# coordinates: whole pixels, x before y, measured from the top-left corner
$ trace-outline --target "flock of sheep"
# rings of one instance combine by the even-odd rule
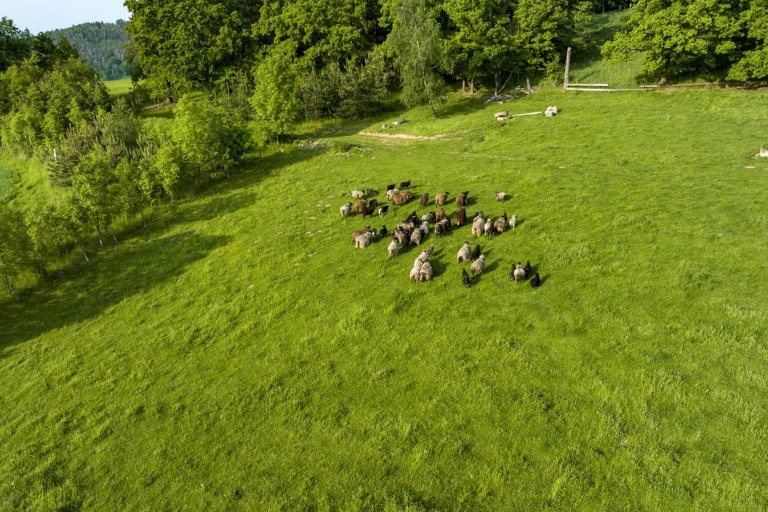
[[[437,209],[419,217],[414,211],[389,234],[385,224],[379,231],[369,226],[354,232],[352,237],[355,248],[365,248],[376,240],[390,235],[390,242],[387,249],[389,257],[393,257],[403,248],[414,245],[419,246],[432,231],[438,237],[467,223],[466,207],[468,202],[469,191],[458,193],[455,198],[457,209],[450,218],[446,213],[444,206],[448,203],[449,192],[443,192],[434,196],[434,204]],[[365,198],[378,195],[378,191],[369,188],[364,190],[352,190],[351,195],[355,202],[347,202],[339,208],[342,219],[357,213],[367,218],[376,215],[382,217],[389,213],[389,204],[380,205],[376,199]],[[474,237],[486,236],[490,238],[503,232],[508,228],[514,230],[518,224],[516,215],[508,217],[506,213],[495,219],[488,217],[481,211],[474,214],[471,220],[471,232]],[[470,263],[471,278],[466,269],[462,269],[462,284],[469,288],[474,277],[482,274],[486,267],[486,255],[482,253],[478,243],[473,250],[466,240],[457,253],[457,263]],[[429,281],[433,276],[433,269],[429,258],[435,248],[433,244],[416,258],[409,274],[411,280],[416,282]],[[400,182],[399,188],[395,183],[387,186],[387,200],[396,206],[402,206],[416,198],[410,190],[411,181]],[[519,282],[531,276],[532,270],[529,260],[524,267],[521,263],[513,265],[509,275],[511,280]],[[419,197],[420,207],[425,207],[429,204],[430,198],[428,192]],[[542,283],[537,272],[530,280],[531,287],[536,288]],[[494,198],[498,201],[505,201],[508,195],[503,192],[494,192]]]

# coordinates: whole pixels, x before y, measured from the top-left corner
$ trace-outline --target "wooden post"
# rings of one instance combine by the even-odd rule
[[[531,88],[530,79],[528,78],[526,78],[526,84],[527,92],[530,93],[532,89]]]
[[[567,50],[565,67],[564,80],[564,90],[568,90],[569,76],[570,63],[571,55],[571,47],[568,47]]]

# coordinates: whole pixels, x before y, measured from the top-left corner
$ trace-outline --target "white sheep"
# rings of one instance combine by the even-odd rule
[[[457,253],[457,263],[465,262],[469,261],[471,256],[471,250],[469,242],[465,241],[463,246],[462,246]]]
[[[478,237],[482,235],[484,231],[484,227],[485,221],[484,217],[480,214],[474,219],[471,230],[473,236]]]
[[[419,259],[417,258],[414,263],[409,275],[411,281],[416,281],[420,280],[420,271],[424,263]]]
[[[509,224],[510,228],[514,230],[516,227],[517,223],[517,219],[516,215],[512,215],[512,216],[509,220]]]
[[[424,261],[420,268],[419,273],[419,281],[428,281],[432,279],[433,273],[431,264],[428,260]]]
[[[502,201],[506,200],[507,196],[508,195],[504,192],[494,192],[494,197],[496,201]]]
[[[398,251],[400,247],[400,245],[396,239],[392,239],[389,245],[388,246],[388,255],[390,258],[394,256]]]
[[[352,198],[355,199],[363,199],[365,196],[365,192],[360,190],[353,190],[351,193]]]
[[[471,265],[471,271],[473,276],[481,274],[485,270],[486,264],[486,254],[481,254]]]
[[[368,232],[355,237],[355,248],[364,248],[368,246],[374,240],[376,236],[374,232]]]
[[[490,236],[492,236],[494,230],[493,221],[493,220],[489,218],[485,223],[484,227],[484,231],[485,235]]]
[[[342,217],[342,218],[346,218],[347,216],[351,215],[352,211],[352,204],[348,202],[340,207],[340,213]]]
[[[525,269],[524,269],[522,265],[518,262],[514,269],[512,273],[515,281],[520,281],[525,279],[526,275]]]
[[[414,229],[411,234],[410,239],[411,243],[418,246],[421,242],[422,238],[422,231],[419,229]]]

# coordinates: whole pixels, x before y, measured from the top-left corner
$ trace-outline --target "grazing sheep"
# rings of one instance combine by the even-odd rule
[[[516,281],[520,281],[525,279],[526,273],[522,265],[518,262],[516,266],[514,268],[511,273],[511,277]]]
[[[394,189],[389,189],[387,192],[387,197],[388,201],[393,201],[393,198],[400,193],[400,190],[396,188],[392,188]]]
[[[540,273],[536,273],[534,277],[532,278],[530,282],[530,286],[533,288],[537,288],[541,285],[541,280],[539,274]]]
[[[466,212],[465,208],[461,208],[461,209],[454,213],[454,223],[456,226],[460,226],[464,224],[466,221]]]
[[[388,246],[388,255],[390,258],[394,256],[398,251],[401,245],[398,242],[398,240],[393,238]]]
[[[462,282],[464,286],[468,288],[471,287],[471,282],[470,277],[466,270],[467,269],[462,269]]]
[[[367,205],[367,203],[364,199],[360,199],[355,203],[354,207],[354,211],[359,214],[363,213]]]
[[[419,282],[427,281],[431,280],[433,275],[433,270],[430,262],[426,259],[421,266],[419,272]]]
[[[528,275],[530,274],[532,269],[531,266],[529,259],[526,263],[525,267],[524,265],[524,270],[527,276]]]
[[[507,198],[507,194],[504,192],[494,192],[494,197],[496,201],[505,201]]]
[[[435,205],[437,206],[441,206],[445,204],[449,195],[449,192],[442,192],[444,193],[440,193],[435,196]]]
[[[401,206],[405,204],[409,201],[413,199],[414,195],[409,192],[405,191],[406,192],[401,192],[393,196],[392,200],[396,205]]]
[[[441,221],[446,218],[446,216],[444,208],[439,208],[436,213],[436,221]]]
[[[485,219],[481,214],[476,216],[473,222],[472,227],[472,235],[476,237],[480,236],[484,233],[484,229]]]
[[[503,233],[507,222],[506,213],[501,217],[500,217],[496,220],[494,224],[494,228],[497,233]]]
[[[468,206],[467,205],[467,198],[469,193],[470,192],[466,191],[457,195],[456,200],[456,204],[459,208]]]
[[[484,228],[484,234],[490,238],[493,234],[494,230],[493,223],[492,219],[489,218],[485,223]]]
[[[471,265],[471,271],[473,276],[482,274],[485,269],[486,265],[486,254],[481,254]]]
[[[411,184],[411,180],[407,180],[409,181],[404,181],[400,183],[400,187],[401,189],[405,189],[409,188]]]
[[[352,214],[352,204],[348,202],[340,207],[340,213],[343,219],[344,218],[345,218]]]
[[[517,219],[516,215],[513,215],[509,220],[509,226],[514,230],[517,224]]]
[[[376,235],[375,230],[370,232],[362,234],[355,239],[355,248],[365,248],[375,239]]]
[[[364,192],[360,190],[353,190],[351,193],[352,198],[355,199],[363,199],[365,196],[365,192]]]
[[[429,195],[428,193],[424,193],[420,198],[419,202],[421,207],[425,207],[428,204],[429,200]]]
[[[393,183],[386,186],[387,193],[388,192],[391,190],[395,189],[396,185],[397,184]]]
[[[414,229],[411,234],[410,238],[411,244],[413,244],[419,246],[421,242],[422,238],[422,231],[419,229]]]
[[[470,259],[473,261],[477,260],[480,257],[481,253],[481,249],[478,243],[475,247],[471,252]]]
[[[382,227],[379,233],[379,236],[383,238],[383,237],[387,236],[388,232],[386,225],[382,225]]]
[[[420,280],[420,271],[424,263],[421,259],[416,259],[412,268],[410,271],[409,275],[411,282],[415,282]]]
[[[471,250],[469,242],[465,241],[463,246],[461,247],[457,253],[457,263],[465,262],[469,261],[471,254]]]
[[[378,208],[378,215],[381,216],[386,215],[388,211],[389,205],[384,205]]]
[[[421,220],[429,222],[434,223],[437,221],[436,214],[434,211],[426,214],[422,215]]]

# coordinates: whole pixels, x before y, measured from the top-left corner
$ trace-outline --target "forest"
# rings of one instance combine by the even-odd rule
[[[103,80],[114,80],[130,76],[130,70],[128,58],[126,53],[129,39],[125,27],[127,23],[123,20],[118,20],[114,23],[96,22],[79,24],[68,28],[54,30],[45,33],[57,44],[63,36],[74,46],[82,60],[96,71]]]

